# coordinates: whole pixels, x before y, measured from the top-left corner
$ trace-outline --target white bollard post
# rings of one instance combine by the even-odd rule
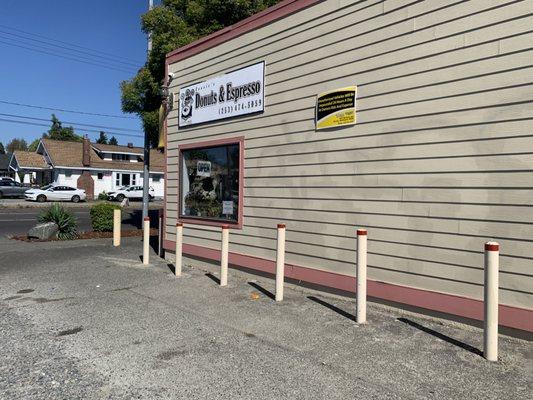
[[[357,229],[357,255],[356,278],[357,283],[356,286],[356,322],[360,324],[366,323],[366,314],[367,270],[367,230],[361,229]]]
[[[222,287],[227,285],[228,273],[228,261],[229,239],[229,225],[222,225],[222,232],[221,237],[222,241],[221,246],[221,253],[220,286]]]
[[[285,238],[286,228],[285,224],[277,224],[277,248],[276,271],[276,282],[275,301],[280,302],[283,300],[284,288],[285,246]]]
[[[499,281],[498,277],[499,271],[499,244],[496,242],[487,242],[485,245],[485,260],[484,283],[484,357],[490,361],[497,361],[498,357],[498,293]]]
[[[181,276],[182,270],[182,254],[183,232],[183,224],[181,223],[177,223],[176,226],[176,252],[175,271],[175,275],[177,276]]]
[[[149,264],[149,252],[150,230],[150,219],[149,217],[145,217],[143,223],[143,264],[145,265]]]
[[[121,242],[121,210],[119,209],[114,209],[113,212],[113,245],[116,247],[120,246]]]
[[[158,227],[158,254],[161,258],[163,255],[163,220],[164,222],[163,215],[164,211],[161,209],[159,210]]]

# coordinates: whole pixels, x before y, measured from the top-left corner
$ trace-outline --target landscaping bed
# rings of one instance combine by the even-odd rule
[[[80,232],[73,240],[92,239],[109,238],[113,238],[113,232],[104,232],[89,231],[85,232]],[[11,239],[28,242],[38,242],[59,241],[60,239],[56,237],[47,240],[43,240],[35,238],[30,238],[26,235],[18,235],[16,236],[12,236]],[[131,230],[125,230],[121,231],[121,237],[142,237],[143,233],[142,229],[133,229]],[[154,228],[150,228],[150,236],[158,236],[158,230]]]

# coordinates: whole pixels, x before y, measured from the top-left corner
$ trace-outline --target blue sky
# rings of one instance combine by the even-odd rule
[[[136,132],[125,132],[139,137],[116,136],[121,145],[131,141],[136,145],[142,145],[142,131],[139,119],[131,114],[121,114],[119,82],[135,75],[136,67],[143,65],[146,54],[147,40],[140,28],[140,16],[148,9],[148,0],[49,0],[2,0],[0,11],[0,113],[30,117],[49,119],[52,111],[63,121],[136,130]],[[25,138],[29,143],[48,129],[44,126],[21,125],[0,120],[0,140],[5,145],[14,137]],[[49,42],[41,37],[27,35],[21,31],[109,53],[112,60],[90,57],[89,55],[58,48],[53,48],[45,44],[21,38],[21,36]],[[128,116],[128,119],[86,115],[30,108],[5,104],[2,101],[95,113]],[[78,58],[87,57],[97,63],[127,71],[119,71],[82,63],[9,45],[4,42],[37,49],[68,57]],[[75,126],[76,133],[87,134],[94,140],[99,133],[86,131]],[[18,117],[0,115],[0,119],[24,120]],[[25,119],[29,122],[49,125],[49,122]],[[118,61],[134,64],[117,63],[112,54],[122,58]],[[69,47],[67,44],[54,42],[59,45]]]

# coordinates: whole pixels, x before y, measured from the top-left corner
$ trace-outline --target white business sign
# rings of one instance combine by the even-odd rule
[[[196,124],[258,112],[264,111],[264,61],[256,64],[180,89],[179,94],[179,128]]]

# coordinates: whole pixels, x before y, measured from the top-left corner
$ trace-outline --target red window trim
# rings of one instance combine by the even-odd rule
[[[179,156],[178,159],[178,189],[177,193],[178,211],[178,222],[185,224],[191,224],[220,227],[227,225],[233,229],[242,229],[243,223],[244,177],[244,136],[226,138],[178,145]],[[182,215],[181,193],[182,161],[182,151],[199,148],[212,147],[230,144],[239,144],[239,196],[238,207],[237,222],[223,221],[216,221],[202,218],[188,217]]]

